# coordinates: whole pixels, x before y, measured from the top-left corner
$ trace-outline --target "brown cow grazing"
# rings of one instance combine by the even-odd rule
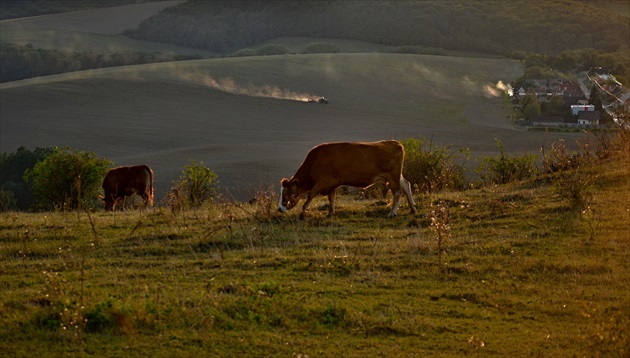
[[[105,210],[114,210],[117,203],[122,199],[124,209],[124,202],[127,197],[136,194],[140,195],[143,199],[145,208],[149,205],[153,206],[154,191],[153,186],[154,174],[152,170],[147,164],[134,166],[123,166],[111,169],[105,177],[102,186],[104,192],[104,196],[100,196],[101,200],[105,203]]]
[[[294,207],[302,196],[307,193],[307,199],[303,206],[301,216],[305,215],[313,198],[320,194],[329,196],[329,215],[333,215],[335,211],[334,202],[336,188],[343,185],[365,188],[379,181],[384,182],[393,194],[393,205],[389,217],[396,216],[402,191],[404,192],[412,212],[416,212],[410,184],[402,175],[404,152],[404,147],[397,141],[391,140],[369,143],[365,142],[351,143],[346,142],[321,144],[310,150],[304,161],[291,179],[282,178],[279,206],[279,211],[284,212]]]

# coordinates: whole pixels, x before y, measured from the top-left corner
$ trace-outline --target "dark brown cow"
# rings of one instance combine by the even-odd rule
[[[412,213],[416,212],[410,184],[402,175],[404,148],[398,141],[391,140],[368,143],[364,142],[354,143],[343,142],[339,143],[327,143],[319,145],[310,150],[305,160],[291,179],[282,178],[279,207],[279,211],[284,212],[294,207],[302,196],[307,193],[307,198],[302,209],[302,216],[306,214],[313,198],[320,194],[329,196],[329,215],[333,215],[335,210],[334,203],[336,188],[343,185],[363,188],[380,181],[384,182],[393,194],[393,205],[389,217],[396,216],[402,191],[404,192]]]
[[[153,187],[154,173],[147,164],[134,166],[123,166],[111,169],[105,177],[102,186],[105,195],[100,197],[105,204],[105,210],[113,210],[118,202],[122,199],[124,207],[125,198],[134,194],[140,195],[143,199],[145,208],[149,205],[153,205],[154,192]]]

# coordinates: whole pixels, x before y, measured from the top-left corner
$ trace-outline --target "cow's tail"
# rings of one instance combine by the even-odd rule
[[[149,195],[149,205],[152,206],[154,205],[154,173],[151,168],[147,165],[145,163],[145,167],[146,169],[149,173],[150,178]]]

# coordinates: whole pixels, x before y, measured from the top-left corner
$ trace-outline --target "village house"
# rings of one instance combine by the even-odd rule
[[[600,112],[598,111],[579,111],[577,115],[577,121],[578,125],[585,125],[594,126],[599,125],[600,119]]]

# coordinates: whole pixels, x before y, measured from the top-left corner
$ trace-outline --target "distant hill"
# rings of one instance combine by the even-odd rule
[[[0,81],[3,82],[86,69],[207,57],[215,55],[208,51],[169,44],[132,39],[121,35],[125,29],[136,27],[143,20],[157,13],[166,7],[178,4],[183,1],[163,1],[147,3],[136,3],[118,6],[101,8],[92,8],[78,11],[60,12],[48,15],[12,19],[0,21]],[[85,6],[93,2],[50,1],[46,3],[47,8],[59,10],[66,9],[63,4],[81,3]],[[33,3],[44,6],[39,2],[3,2],[3,7],[17,3],[24,12]]]
[[[616,14],[614,2],[553,0],[513,1],[344,1],[213,1],[191,0],[178,6],[169,8],[143,22],[138,28],[125,32],[128,36],[139,39],[169,43],[221,53],[227,53],[278,37],[288,36],[360,40],[388,46],[421,46],[461,51],[470,51],[497,54],[506,54],[516,51],[539,52],[553,54],[566,50],[589,48],[611,52],[627,47],[630,39],[630,23],[624,13]]]
[[[86,69],[221,56],[245,56],[289,53],[382,52],[469,56],[508,56],[532,64],[528,56],[537,55],[534,65],[570,72],[578,68],[608,67],[623,84],[630,80],[630,64],[627,44],[630,40],[629,11],[617,1],[566,1],[562,0],[517,2],[501,1],[263,1],[191,1],[131,2],[123,0],[99,1],[1,1],[3,17],[8,13],[23,15],[55,12],[51,15],[27,17],[0,21],[0,82]]]

